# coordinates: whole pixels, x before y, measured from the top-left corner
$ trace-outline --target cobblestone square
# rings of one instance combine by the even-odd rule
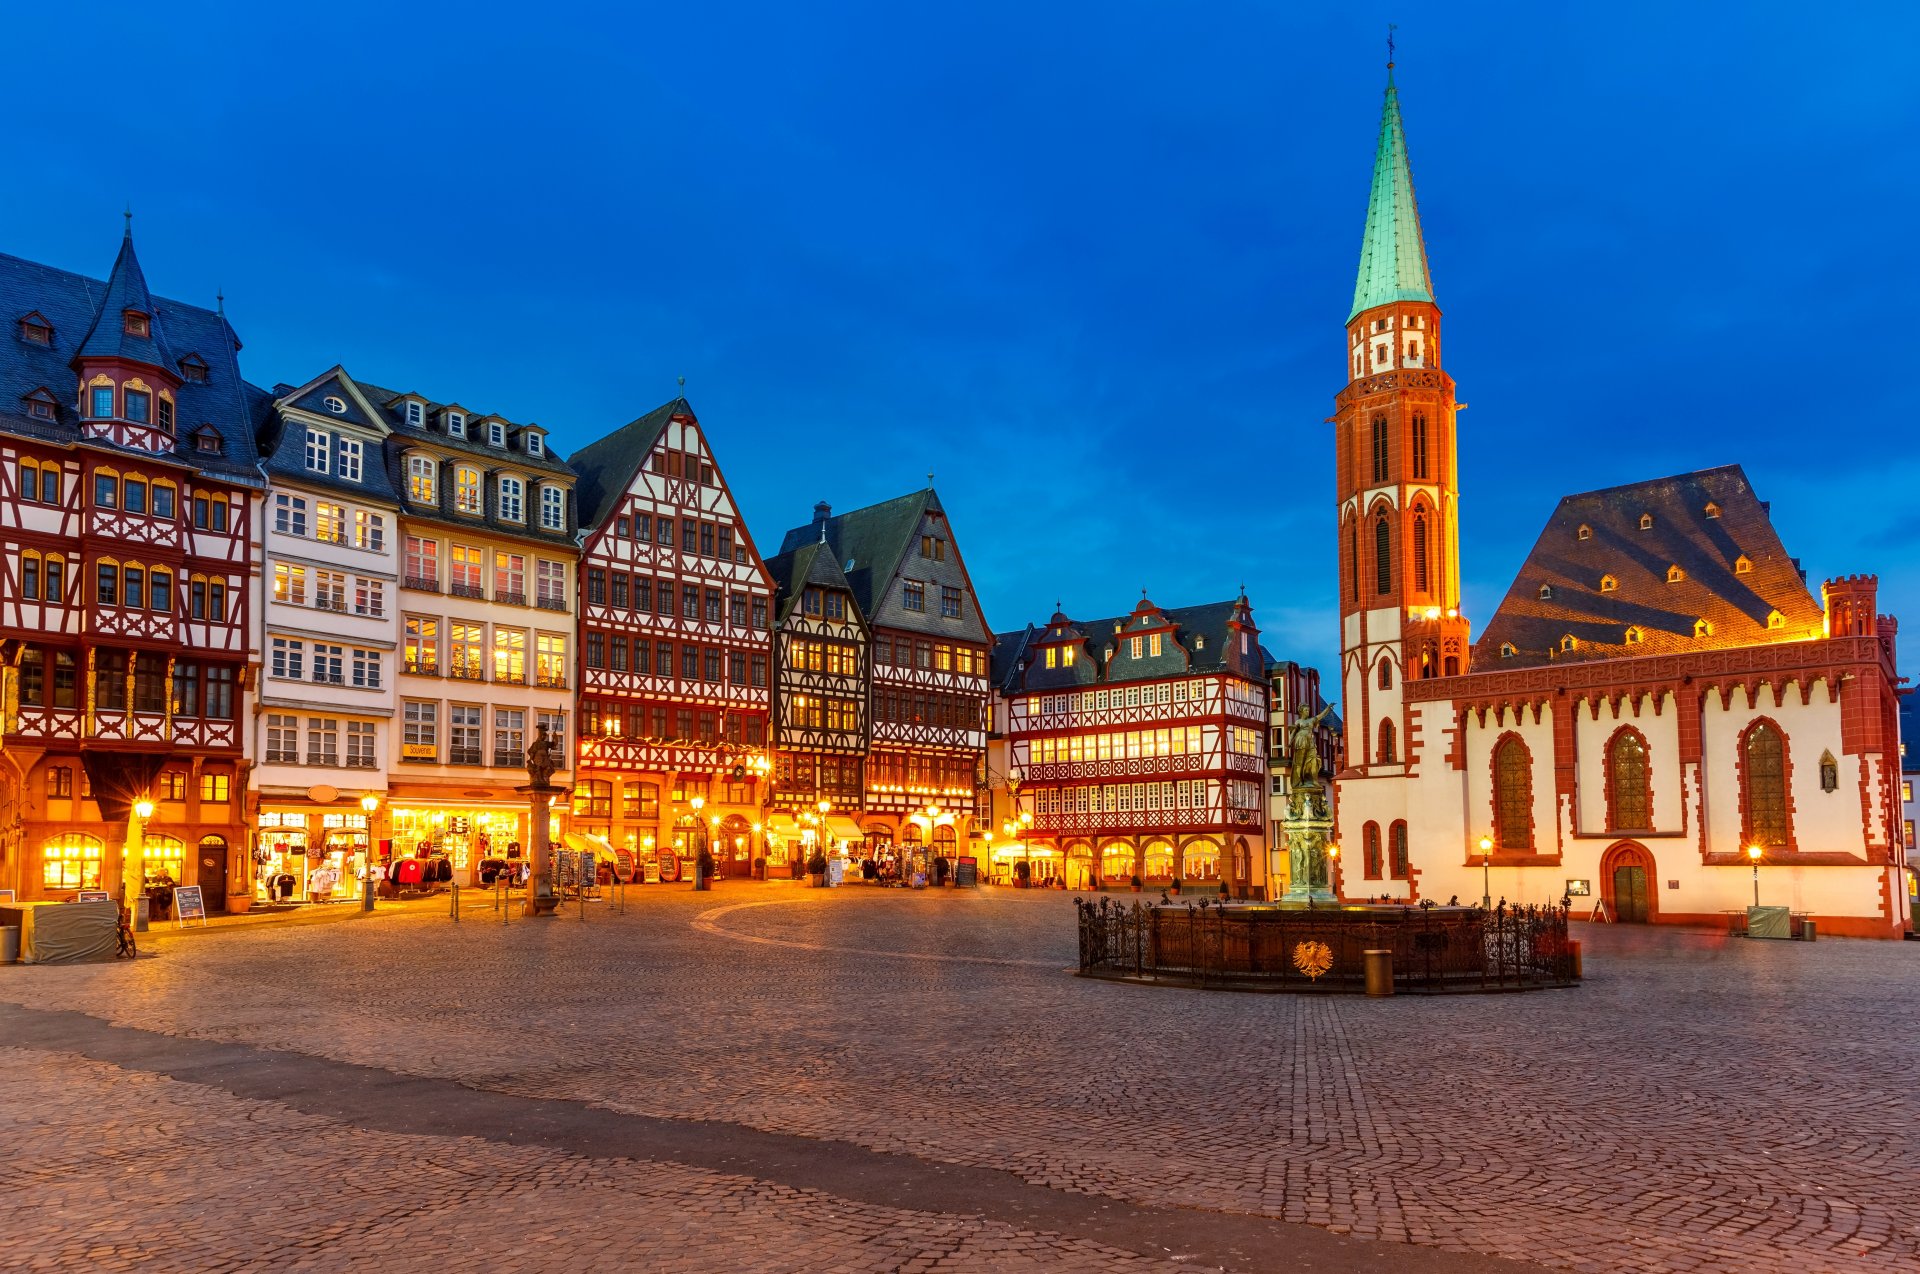
[[[1920,1265],[1915,944],[1750,942],[1702,932],[1582,925],[1588,980],[1576,990],[1427,999],[1242,995],[1102,984],[1071,977],[1074,920],[1068,896],[1000,890],[920,892],[725,882],[713,893],[648,888],[547,921],[502,923],[480,898],[453,924],[443,901],[327,923],[246,924],[204,933],[151,933],[136,964],[0,969],[0,1131],[9,1217],[0,1268],[447,1267],[509,1269],[1119,1269],[1173,1261],[1187,1268],[1660,1271],[1910,1270]]]

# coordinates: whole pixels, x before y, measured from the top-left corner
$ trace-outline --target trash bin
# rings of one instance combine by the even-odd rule
[[[1815,920],[1810,916],[1802,920],[1800,928],[1800,938],[1804,941],[1811,942],[1816,940],[1817,933]]]
[[[17,962],[20,958],[22,930],[19,926],[0,927],[0,964],[9,964]]]
[[[152,903],[152,899],[144,894],[138,894],[133,900],[133,929],[137,933],[149,931]]]

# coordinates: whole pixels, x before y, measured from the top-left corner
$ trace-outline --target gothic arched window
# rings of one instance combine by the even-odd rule
[[[1386,517],[1383,515],[1376,520],[1375,539],[1375,568],[1377,592],[1384,595],[1392,591],[1392,582],[1390,528]]]
[[[1377,823],[1367,822],[1363,829],[1363,864],[1365,877],[1370,880],[1380,879],[1382,874],[1380,829]]]
[[[1417,479],[1428,478],[1428,457],[1427,424],[1424,414],[1415,414],[1412,418],[1412,460],[1413,476]]]
[[[1783,736],[1771,722],[1763,720],[1749,728],[1742,742],[1742,785],[1748,844],[1758,844],[1764,847],[1785,846],[1788,842],[1786,755]]]
[[[1372,428],[1373,462],[1373,482],[1384,483],[1388,481],[1389,461],[1389,444],[1387,419],[1383,416],[1374,417]]]
[[[1429,592],[1428,565],[1427,520],[1424,512],[1416,512],[1413,522],[1414,587],[1417,592]]]
[[[1380,661],[1378,669],[1378,688],[1384,690],[1392,688],[1393,680],[1392,665],[1390,660],[1383,657]]]
[[[1377,757],[1379,763],[1390,764],[1396,762],[1396,734],[1393,721],[1383,718],[1379,724]]]
[[[1350,586],[1351,600],[1358,602],[1360,595],[1361,566],[1358,555],[1357,522],[1349,525],[1349,536]]]
[[[1532,825],[1531,758],[1525,744],[1516,736],[1509,735],[1498,744],[1493,755],[1494,809],[1496,824],[1496,844],[1503,849],[1526,850],[1532,848],[1533,831]]]
[[[1610,744],[1607,757],[1607,779],[1611,831],[1647,831],[1652,829],[1648,753],[1645,739],[1634,729],[1622,729]]]
[[[1410,862],[1408,848],[1408,829],[1405,821],[1395,821],[1389,830],[1389,872],[1393,879],[1407,879],[1410,874]]]

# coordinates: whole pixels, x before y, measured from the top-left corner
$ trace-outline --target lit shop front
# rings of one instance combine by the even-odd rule
[[[446,858],[450,862],[455,883],[473,885],[479,878],[482,861],[504,862],[523,859],[527,854],[529,815],[525,806],[491,805],[478,802],[455,804],[415,803],[395,803],[390,811],[393,852],[395,857]],[[561,816],[556,812],[550,816],[549,836],[552,843],[563,844]]]
[[[254,901],[262,904],[325,900],[356,895],[371,844],[370,815],[364,812],[277,809],[264,805],[258,816],[253,852]]]

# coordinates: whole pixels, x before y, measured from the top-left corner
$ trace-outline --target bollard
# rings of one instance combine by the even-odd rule
[[[1365,977],[1365,994],[1370,997],[1386,997],[1394,994],[1392,960],[1393,952],[1389,949],[1370,949],[1363,952]]]
[[[1582,941],[1577,939],[1571,939],[1568,944],[1573,979],[1577,981],[1582,979]]]
[[[458,883],[452,883],[450,891],[450,916],[455,923],[459,923],[459,893],[460,887]]]

